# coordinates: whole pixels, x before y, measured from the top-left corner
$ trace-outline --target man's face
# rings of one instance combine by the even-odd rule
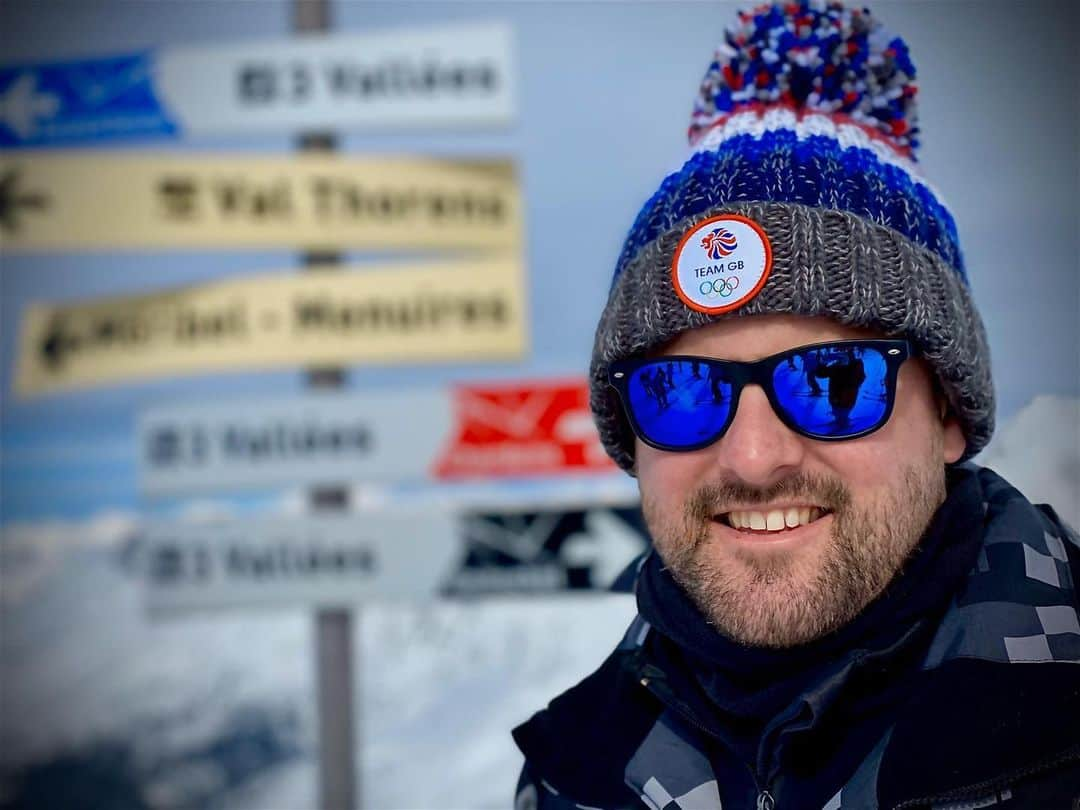
[[[645,517],[661,558],[711,623],[728,637],[749,645],[784,647],[811,641],[849,622],[885,588],[919,540],[945,496],[944,464],[958,460],[965,447],[960,426],[950,417],[943,418],[928,367],[920,360],[907,360],[900,369],[894,409],[888,423],[870,436],[831,443],[802,437],[780,422],[759,385],[745,386],[735,416],[727,432],[714,444],[693,452],[663,452],[636,440],[636,468]],[[663,353],[751,361],[807,343],[882,336],[820,318],[785,315],[764,315],[726,320],[681,334]],[[761,525],[776,509],[799,518],[797,527],[772,531],[735,528],[731,522]]]

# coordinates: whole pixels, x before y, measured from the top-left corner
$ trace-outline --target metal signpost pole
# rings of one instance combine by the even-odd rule
[[[352,810],[358,806],[357,797],[360,791],[355,763],[353,652],[352,648],[353,614],[349,608],[320,608],[315,617],[316,668],[319,736],[318,805],[323,810]],[[331,29],[329,0],[294,0],[294,30],[298,33],[325,32]],[[313,488],[310,496],[313,511],[347,510],[349,497],[347,487]],[[344,385],[345,369],[338,367],[318,367],[308,371],[309,384],[316,389],[339,388]],[[300,135],[299,148],[304,151],[334,151],[336,144],[333,133],[310,132]],[[309,252],[304,254],[304,263],[311,271],[341,263],[340,253]]]

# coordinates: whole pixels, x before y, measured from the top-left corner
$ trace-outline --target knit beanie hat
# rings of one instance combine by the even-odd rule
[[[848,9],[833,0],[801,0],[741,13],[710,63],[694,105],[689,132],[691,155],[681,168],[667,176],[637,216],[618,259],[609,296],[597,328],[590,370],[590,402],[604,446],[616,463],[632,474],[634,438],[614,391],[607,385],[606,368],[613,361],[650,354],[683,332],[726,318],[769,313],[793,313],[828,317],[842,324],[872,328],[891,337],[906,337],[936,373],[966,436],[965,461],[985,446],[994,431],[994,396],[985,331],[972,299],[953,217],[918,168],[914,70],[904,40],[888,35],[866,9]]]

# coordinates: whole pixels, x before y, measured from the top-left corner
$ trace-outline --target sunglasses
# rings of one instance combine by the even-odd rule
[[[850,440],[873,433],[887,423],[894,406],[897,376],[901,364],[913,354],[907,340],[845,340],[797,347],[751,363],[693,356],[662,356],[613,362],[608,369],[608,382],[617,392],[634,433],[646,444],[665,451],[691,451],[706,447],[722,437],[733,421],[741,392],[749,382],[761,386],[778,418],[793,431],[809,438],[826,441]]]

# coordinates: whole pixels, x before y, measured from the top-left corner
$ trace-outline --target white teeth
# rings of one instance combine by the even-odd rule
[[[760,531],[780,531],[786,528],[794,528],[802,525],[806,525],[820,518],[825,512],[819,507],[790,507],[783,510],[772,510],[767,513],[756,511],[733,511],[725,514],[726,522],[732,527],[738,529],[748,529]]]

